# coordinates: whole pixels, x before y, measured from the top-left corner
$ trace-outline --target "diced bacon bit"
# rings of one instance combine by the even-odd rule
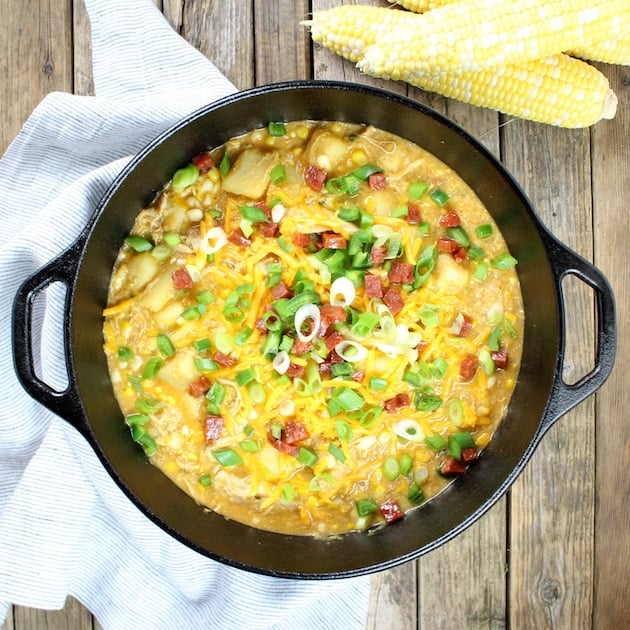
[[[322,235],[322,240],[321,242],[322,248],[335,249],[347,249],[347,240],[342,236],[333,232],[324,232]]]
[[[350,375],[350,379],[356,382],[362,382],[366,374],[362,371],[355,371]]]
[[[429,342],[420,341],[416,347],[417,351],[418,349],[418,354],[419,358],[421,358],[423,353],[428,346],[429,346]]]
[[[291,456],[296,457],[299,451],[299,446],[290,444],[280,439],[277,439],[272,436],[270,432],[268,432],[268,439],[272,446],[281,452]]]
[[[337,344],[344,340],[343,335],[338,331],[333,331],[324,338],[324,342],[328,350],[333,350]]]
[[[414,277],[414,265],[410,264],[410,263],[394,262],[391,267],[388,277],[390,282],[397,284],[412,284]]]
[[[287,421],[283,434],[283,441],[291,445],[300,443],[311,436],[305,426],[301,423],[296,421]]]
[[[228,240],[234,244],[243,247],[249,247],[251,244],[251,240],[246,237],[240,228],[236,228],[228,237]]]
[[[304,177],[307,184],[310,188],[316,192],[319,192],[324,184],[328,175],[326,171],[316,166],[312,165],[308,165],[304,172]]]
[[[257,224],[257,229],[260,234],[268,238],[273,238],[277,236],[279,229],[279,224],[271,221],[267,222],[261,222]]]
[[[211,387],[211,383],[208,378],[203,375],[196,380],[190,383],[188,390],[188,393],[193,397],[197,398],[202,396],[206,394]]]
[[[390,399],[384,401],[384,406],[385,410],[389,413],[394,413],[407,406],[410,404],[410,396],[406,393],[400,393]]]
[[[390,287],[384,294],[382,299],[385,304],[394,315],[400,312],[404,304],[403,299],[398,291],[394,288]]]
[[[271,293],[275,301],[283,298],[290,297],[294,294],[289,287],[281,280],[278,284],[271,288]]]
[[[225,423],[223,416],[209,415],[205,418],[204,425],[204,434],[206,443],[210,443],[217,439],[220,435]]]
[[[478,368],[479,361],[476,355],[467,355],[462,361],[460,365],[460,374],[463,380],[468,381],[472,380],[475,375]]]
[[[341,323],[345,321],[348,316],[344,307],[325,304],[320,309],[320,323],[319,336],[324,337],[327,333],[329,328],[332,324]]]
[[[291,349],[291,353],[297,356],[301,356],[305,354],[311,350],[313,345],[311,341],[303,341],[297,338],[296,338],[293,345]]]
[[[310,246],[312,242],[310,234],[298,234],[293,235],[292,239],[292,243],[297,247],[306,248]]]
[[[421,223],[421,210],[419,204],[409,203],[407,204],[408,211],[406,216],[406,220],[409,224],[416,225]]]
[[[438,252],[447,253],[453,253],[461,247],[455,240],[448,237],[442,237],[437,240],[436,244]]]
[[[375,191],[380,191],[384,190],[387,186],[387,179],[385,173],[373,173],[369,175],[367,181],[369,189]]]
[[[457,460],[450,456],[446,456],[441,465],[440,470],[441,474],[447,476],[463,474],[465,471],[465,465],[463,461]]]
[[[494,363],[494,364],[497,369],[506,369],[508,362],[508,354],[506,348],[501,348],[497,351],[491,352],[491,357]]]
[[[455,227],[461,225],[461,221],[459,215],[454,210],[450,210],[440,217],[439,221],[439,225],[446,228]]]
[[[262,317],[259,317],[255,322],[255,328],[259,331],[265,334],[269,332],[269,331]]]
[[[459,246],[452,254],[453,258],[458,262],[462,262],[468,258],[468,253],[466,249],[466,248]]]
[[[271,209],[267,204],[265,201],[259,201],[252,204],[256,207],[264,211],[270,221],[272,216]]]
[[[477,460],[478,456],[477,451],[472,447],[466,447],[461,450],[461,456],[460,458],[462,463],[467,464]]]
[[[459,337],[467,337],[470,333],[472,329],[472,325],[473,323],[471,318],[467,314],[462,314],[462,321],[459,330],[456,334]]]
[[[341,356],[339,356],[335,350],[332,350],[327,356],[325,360],[319,364],[318,368],[321,375],[326,375],[330,374],[332,364],[340,363],[344,361]]]
[[[384,246],[378,246],[372,247],[370,254],[370,261],[375,265],[379,265],[383,263],[385,259],[385,255],[387,254],[387,247],[383,245]]]
[[[290,378],[300,378],[304,375],[305,371],[305,366],[299,365],[291,362],[285,374]]]
[[[182,290],[191,289],[193,286],[193,281],[191,276],[187,269],[183,268],[173,270],[172,275],[172,279],[175,290]]]
[[[210,170],[214,167],[214,163],[211,156],[208,152],[204,152],[197,155],[192,158],[192,162],[198,169],[202,173],[208,172]]]
[[[379,509],[381,513],[387,524],[395,522],[402,519],[404,515],[403,512],[395,500],[391,499],[385,502],[381,505]]]
[[[379,299],[383,297],[383,290],[382,281],[380,277],[376,275],[370,274],[366,274],[364,278],[365,294],[367,298],[379,298]]]
[[[238,362],[238,359],[230,355],[217,351],[212,355],[212,359],[219,365],[222,367],[230,367],[234,365]]]

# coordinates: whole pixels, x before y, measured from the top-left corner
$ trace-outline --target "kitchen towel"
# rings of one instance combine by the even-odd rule
[[[123,494],[78,432],[25,394],[14,373],[9,343],[12,299],[20,283],[72,243],[87,223],[97,203],[121,168],[150,140],[196,108],[234,92],[235,88],[205,57],[176,34],[150,0],[85,0],[92,28],[95,96],[50,93],[37,107],[0,161],[0,218],[5,236],[0,248],[1,338],[0,372],[3,376],[3,404],[0,408],[0,624],[12,604],[59,610],[71,594],[91,611],[106,630],[137,628],[144,630],[233,629],[364,629],[369,595],[369,577],[327,581],[288,580],[252,574],[214,562],[174,540],[144,516]],[[52,386],[62,390],[67,379],[61,343],[63,289],[54,284],[37,298],[33,314],[37,372]]]

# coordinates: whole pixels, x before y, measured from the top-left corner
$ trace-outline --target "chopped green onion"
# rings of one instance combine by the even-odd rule
[[[195,357],[193,360],[194,364],[198,371],[203,372],[217,371],[219,368],[218,364],[210,358],[205,358]]]
[[[369,388],[374,391],[387,391],[387,380],[383,378],[377,377],[371,377],[369,383]]]
[[[443,191],[439,189],[435,189],[435,190],[431,192],[429,196],[434,203],[439,206],[442,207],[448,202],[449,198],[448,194]]]
[[[409,187],[407,192],[407,196],[412,200],[419,200],[427,191],[429,187],[429,184],[424,182],[413,182]]]
[[[185,167],[176,171],[172,178],[172,186],[175,191],[178,192],[193,184],[198,180],[200,172],[198,168],[193,164],[190,164]]]
[[[332,487],[333,481],[332,477],[330,473],[325,472],[320,474],[313,476],[309,484],[309,492],[315,492],[325,490]]]
[[[164,357],[170,357],[174,355],[176,351],[176,349],[169,337],[163,333],[159,333],[156,339],[156,343],[159,350]]]
[[[151,250],[151,255],[158,261],[163,261],[170,257],[172,251],[171,248],[166,245],[158,245]]]
[[[500,340],[503,333],[503,329],[499,326],[495,326],[492,330],[490,334],[488,342],[488,346],[489,350],[495,352],[500,349]]]
[[[359,337],[366,337],[370,335],[379,321],[377,313],[365,312],[360,314],[356,321],[352,325],[350,330],[352,335]]]
[[[181,313],[181,317],[186,320],[192,320],[197,319],[201,317],[202,313],[198,306],[192,306],[187,308]]]
[[[262,355],[268,360],[273,360],[273,358],[279,351],[279,346],[282,336],[281,331],[277,330],[272,330],[274,331],[269,331],[261,350]]]
[[[487,277],[488,271],[488,265],[485,261],[481,261],[477,263],[477,264],[473,272],[473,276],[476,280],[480,281],[484,281]]]
[[[478,352],[478,357],[479,363],[481,367],[486,375],[491,375],[495,370],[495,365],[490,353],[487,349],[483,348]]]
[[[255,380],[257,380],[257,373],[255,367],[249,367],[235,375],[235,380],[238,385],[242,387]]]
[[[134,235],[127,237],[123,242],[130,247],[135,251],[139,253],[142,252],[149,251],[153,248],[153,244],[147,239],[143,237]]]
[[[439,326],[440,322],[440,316],[438,308],[430,305],[425,305],[418,314],[419,319],[425,327],[430,328],[434,328]]]
[[[222,311],[224,316],[226,320],[231,323],[237,323],[243,320],[246,314],[237,306],[228,304],[224,304]]]
[[[475,232],[478,238],[482,239],[486,239],[493,235],[493,226],[490,224],[484,224],[476,227]]]
[[[358,515],[362,517],[367,516],[376,512],[378,508],[377,503],[372,499],[368,498],[366,499],[360,499],[356,501],[356,507]]]
[[[212,486],[212,478],[210,474],[204,473],[198,477],[198,482],[202,487],[207,488],[211,486]]]
[[[293,501],[297,494],[295,487],[291,483],[287,482],[282,485],[281,490],[284,501],[289,502]]]
[[[269,122],[268,127],[268,131],[271,136],[277,137],[286,136],[286,125],[282,122]]]
[[[346,421],[342,420],[335,420],[335,430],[337,435],[340,439],[344,441],[348,441],[352,440],[353,434],[352,428]]]
[[[359,167],[352,172],[351,175],[363,181],[367,181],[370,175],[383,172],[381,168],[370,164],[366,164]]]
[[[248,384],[247,390],[253,404],[262,404],[266,399],[266,392],[264,387],[259,381],[253,381]]]
[[[340,387],[333,392],[332,397],[341,407],[345,411],[355,411],[361,408],[365,402],[363,396],[355,390],[348,387]]]
[[[362,413],[359,419],[359,423],[362,427],[367,428],[376,422],[383,412],[383,408],[379,406],[371,406],[366,410]]]
[[[128,374],[127,377],[129,383],[134,390],[139,393],[142,393],[143,391],[142,379],[132,374]]]
[[[432,394],[425,394],[419,391],[414,396],[414,404],[417,410],[422,412],[429,413],[434,411],[442,405],[443,401],[440,397]]]
[[[507,270],[512,268],[518,264],[518,260],[506,252],[504,252],[494,257],[491,261],[491,265],[495,268],[501,270]]]
[[[462,448],[458,441],[453,437],[455,436],[450,436],[448,440],[448,451],[451,456],[457,460],[461,460],[461,452]]]
[[[281,440],[283,428],[281,424],[277,423],[273,423],[270,428],[270,432],[272,437],[277,440]]]
[[[245,452],[249,452],[251,453],[260,451],[260,444],[257,440],[249,439],[248,440],[244,440],[240,442],[240,448]]]
[[[214,343],[218,351],[225,354],[229,354],[232,350],[232,340],[230,336],[224,331],[218,331],[215,336]]]
[[[212,304],[216,301],[215,296],[208,290],[201,291],[195,296],[198,303],[207,305]]]
[[[399,462],[400,468],[400,472],[402,475],[406,475],[410,473],[412,469],[413,463],[413,458],[407,453],[403,453],[401,457]]]
[[[450,227],[446,230],[448,236],[457,242],[462,247],[466,248],[470,246],[470,240],[464,228],[460,226]]]
[[[239,346],[244,345],[249,338],[253,332],[249,327],[246,327],[239,331],[239,332],[234,338],[234,343]]]
[[[261,208],[254,206],[239,206],[238,208],[241,215],[245,220],[253,222],[268,222],[269,218],[265,212]]]
[[[126,416],[125,423],[130,427],[137,426],[141,426],[147,424],[150,420],[149,416],[144,413],[134,413]]]
[[[462,424],[464,412],[464,407],[461,399],[457,397],[450,399],[448,406],[448,417],[454,424],[458,426]]]
[[[308,466],[313,466],[317,461],[318,457],[316,453],[311,449],[307,447],[300,447],[300,448],[296,457],[297,461],[303,465]]]
[[[443,379],[446,375],[448,370],[448,364],[445,359],[441,357],[437,357],[431,364],[431,371],[435,378],[439,380]]]
[[[155,454],[158,450],[157,443],[147,432],[136,439],[135,441],[142,446],[147,456],[151,456]]]
[[[181,237],[176,233],[172,232],[164,233],[163,238],[164,242],[170,247],[173,248],[181,243]]]
[[[133,351],[130,348],[126,347],[120,347],[118,350],[118,358],[123,361],[128,361],[132,359],[134,355]]]
[[[350,207],[344,207],[340,208],[337,214],[338,218],[345,221],[353,222],[359,220],[361,216],[361,209],[357,206],[352,206]]]
[[[217,382],[213,382],[205,396],[206,400],[212,403],[218,407],[222,404],[225,398],[227,392],[226,388],[222,384]]]
[[[219,170],[222,177],[224,177],[229,173],[231,166],[231,160],[227,152],[225,152],[219,164]]]
[[[431,227],[429,222],[428,221],[424,221],[417,225],[418,232],[424,236],[428,236],[429,235],[431,231]]]
[[[285,236],[283,235],[276,239],[276,241],[278,245],[281,249],[287,253],[291,253],[295,250],[295,246],[287,241]]]
[[[406,205],[403,205],[392,208],[390,211],[390,216],[394,218],[399,218],[403,217],[407,215],[409,211],[407,206]]]
[[[343,464],[346,460],[346,456],[342,449],[337,445],[331,442],[328,447],[328,452],[339,461]]]
[[[485,251],[477,246],[470,246],[467,251],[470,259],[477,261],[481,260],[485,255]]]
[[[462,431],[452,435],[452,438],[457,441],[461,448],[472,448],[476,446],[476,444],[472,434],[466,431]]]
[[[215,458],[222,466],[229,467],[239,465],[243,463],[243,461],[239,454],[232,448],[227,447],[212,451],[212,454]]]
[[[383,468],[383,474],[388,480],[393,481],[399,477],[400,473],[400,465],[398,461],[395,457],[389,457],[384,461]]]
[[[437,434],[433,434],[425,437],[425,442],[433,451],[439,452],[445,449],[447,445],[447,441],[441,436]]]
[[[162,366],[162,359],[155,357],[148,360],[145,364],[142,373],[142,379],[154,379],[157,375]]]
[[[409,489],[407,495],[408,500],[412,503],[416,505],[420,503],[424,500],[424,496],[420,487],[415,482],[410,484]]]
[[[200,353],[211,349],[211,342],[209,338],[203,338],[193,342],[193,347],[196,352]]]
[[[416,289],[423,285],[428,279],[434,268],[438,256],[437,246],[434,244],[429,246],[421,253],[420,257],[415,266],[413,288]]]
[[[330,370],[333,377],[339,377],[350,376],[354,372],[354,368],[353,364],[349,362],[343,361],[344,362],[335,363],[330,366]]]
[[[154,398],[146,397],[139,399],[135,402],[135,406],[138,411],[142,414],[149,414],[158,410],[164,406],[164,403]]]
[[[273,184],[277,185],[283,182],[286,178],[286,170],[283,164],[277,164],[271,169],[270,174],[270,179]]]

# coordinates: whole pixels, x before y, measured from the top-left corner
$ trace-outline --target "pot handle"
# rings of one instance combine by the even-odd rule
[[[557,286],[560,292],[562,280],[569,275],[575,276],[594,289],[597,310],[596,333],[596,355],[593,369],[574,384],[567,384],[561,377],[561,364],[557,368],[559,374],[550,397],[542,427],[542,433],[552,426],[558,419],[598,390],[608,378],[613,368],[615,360],[617,336],[615,298],[612,288],[607,279],[599,269],[550,235],[545,234],[552,271],[556,279]],[[564,355],[564,333],[561,331],[561,345],[560,362]]]
[[[72,298],[72,288],[79,262],[82,244],[80,240],[63,253],[33,274],[19,287],[14,300],[12,314],[12,335],[14,366],[18,378],[25,389],[31,396],[50,410],[61,417],[85,435],[87,430],[84,421],[84,411],[72,379],[70,365],[71,361],[69,325],[69,321]],[[36,373],[33,348],[33,305],[36,297],[44,290],[56,281],[66,286],[64,305],[63,343],[66,372],[68,376],[68,385],[64,391],[58,391],[42,380]]]

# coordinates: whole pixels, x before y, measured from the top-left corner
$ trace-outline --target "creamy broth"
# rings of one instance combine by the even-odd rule
[[[141,210],[114,266],[104,321],[105,350],[115,393],[132,435],[156,466],[196,501],[224,516],[262,529],[301,535],[333,535],[394,522],[434,495],[476,460],[505,414],[519,371],[524,316],[515,260],[486,208],[460,177],[434,156],[401,138],[372,127],[334,122],[297,121],[260,128],[199,156],[175,174],[153,205]]]

